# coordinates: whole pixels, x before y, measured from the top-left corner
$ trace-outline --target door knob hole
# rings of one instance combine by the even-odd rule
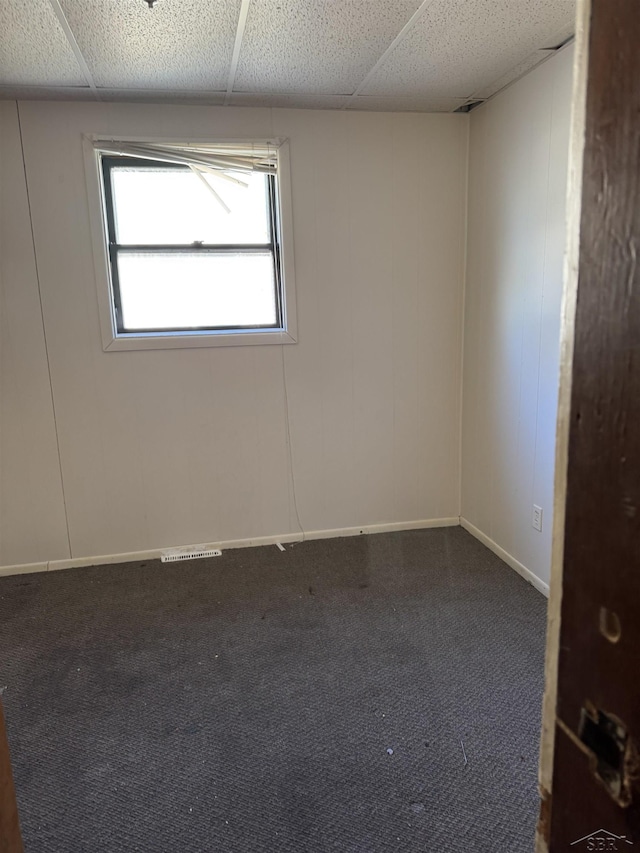
[[[618,615],[605,607],[600,607],[599,628],[602,635],[611,643],[617,643],[621,637],[621,624]]]

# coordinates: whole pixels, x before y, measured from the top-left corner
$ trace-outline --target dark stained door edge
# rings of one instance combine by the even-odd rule
[[[1,699],[0,702],[0,853],[23,853],[23,848],[10,760],[9,750]]]
[[[557,694],[551,792],[544,790],[539,850],[546,839],[550,853],[586,849],[640,849],[640,458],[640,49],[640,0],[591,0],[578,279],[571,385],[561,605],[559,625]]]

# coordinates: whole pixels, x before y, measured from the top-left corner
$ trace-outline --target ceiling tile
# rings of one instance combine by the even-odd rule
[[[485,99],[490,97],[512,82],[518,79],[539,64],[545,59],[554,54],[555,50],[538,50],[516,65],[508,72],[500,77],[489,85],[474,92],[473,97],[480,99]]]
[[[347,105],[350,100],[350,96],[330,95],[283,95],[263,93],[235,93],[230,96],[229,105],[236,106],[275,107],[292,108],[321,109],[339,109]]]
[[[235,82],[234,90],[254,92],[351,94],[357,87],[420,5],[420,0],[316,0],[253,0],[249,10]]]
[[[362,89],[362,95],[420,95],[464,97],[489,86],[537,50],[557,44],[559,34],[571,35],[575,13],[575,0],[434,0],[404,38]]]
[[[143,88],[195,90],[225,90],[227,82],[241,0],[226,0],[222,2],[209,2],[205,0],[158,0],[151,10],[144,0],[61,0],[61,4],[81,50],[98,86],[108,88]]]
[[[0,84],[10,84],[30,86],[46,85],[57,86],[81,86],[87,83],[60,25],[47,0],[0,0],[0,31],[2,35],[0,42]]]
[[[405,111],[410,112],[453,112],[466,103],[467,99],[451,98],[405,97],[360,96],[350,99],[348,109],[393,112]]]

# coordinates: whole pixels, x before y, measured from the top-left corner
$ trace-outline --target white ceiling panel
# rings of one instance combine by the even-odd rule
[[[474,92],[489,86],[538,49],[547,48],[571,34],[575,15],[575,0],[433,0],[408,34],[368,80],[360,93],[370,95],[419,95],[469,97]]]
[[[30,86],[49,85],[54,87],[87,85],[87,82],[48,0],[0,0],[0,83]]]
[[[147,88],[181,90],[222,90],[226,88],[241,0],[226,0],[222,2],[207,0],[158,0],[151,10],[144,0],[60,0],[68,21],[97,86],[108,88]]]
[[[152,10],[145,0],[0,0],[0,98],[100,99],[104,100],[388,111],[451,112],[470,100],[489,97],[534,67],[573,32],[576,0],[156,0]]]
[[[348,109],[392,112],[452,112],[466,103],[468,99],[416,97],[394,97],[360,96],[350,99]]]
[[[354,91],[420,5],[420,0],[300,0],[253,0],[250,7],[234,87],[235,91],[260,92],[350,94]]]

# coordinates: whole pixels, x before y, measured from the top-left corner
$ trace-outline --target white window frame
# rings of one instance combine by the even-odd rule
[[[297,334],[293,240],[293,228],[289,144],[287,139],[214,139],[188,138],[190,143],[232,143],[241,146],[250,143],[267,143],[277,148],[277,213],[279,217],[283,322],[282,328],[271,330],[235,329],[215,331],[182,331],[118,333],[115,315],[109,256],[105,202],[100,167],[100,152],[95,147],[95,143],[105,139],[105,135],[83,134],[83,145],[97,297],[103,348],[104,352],[159,349],[282,344],[297,344]],[[184,144],[186,139],[117,136],[119,142]]]

